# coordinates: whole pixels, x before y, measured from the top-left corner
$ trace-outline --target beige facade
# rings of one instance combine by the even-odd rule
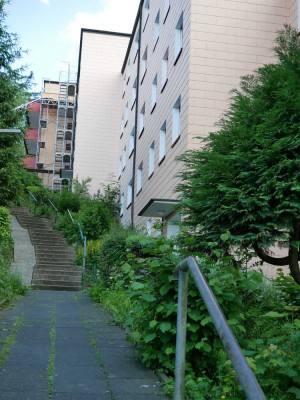
[[[216,129],[216,124],[228,105],[231,90],[238,87],[241,76],[248,74],[261,65],[272,61],[272,49],[277,31],[286,23],[298,26],[298,2],[294,0],[247,0],[243,1],[225,0],[143,0],[140,5],[134,27],[125,56],[128,37],[101,34],[83,33],[81,48],[78,111],[76,135],[75,172],[80,178],[91,177],[95,183],[94,190],[107,181],[108,173],[113,172],[119,178],[121,194],[120,200],[121,206],[120,218],[124,226],[133,223],[151,229],[151,221],[162,218],[170,223],[163,228],[169,235],[176,231],[178,217],[174,212],[177,196],[175,190],[181,165],[175,158],[185,151],[202,145],[198,137],[203,138]]]
[[[117,180],[118,166],[118,145],[121,108],[121,87],[122,77],[120,71],[126,52],[130,35],[82,29],[81,38],[78,77],[78,93],[74,163],[74,177],[78,177],[79,181],[88,177],[92,178],[91,185],[91,190],[94,194],[101,186]]]

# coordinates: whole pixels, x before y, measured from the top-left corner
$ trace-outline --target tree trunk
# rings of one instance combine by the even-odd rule
[[[289,266],[291,274],[296,283],[300,284],[300,272],[298,260],[299,246],[292,247],[290,244],[289,251]],[[297,220],[294,224],[294,228],[290,238],[290,242],[295,241],[299,242],[300,236],[300,222]]]

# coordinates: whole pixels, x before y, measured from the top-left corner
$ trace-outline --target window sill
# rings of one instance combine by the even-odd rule
[[[162,164],[165,159],[165,155],[164,155],[159,162],[158,165],[159,166]]]
[[[152,114],[154,111],[156,107],[156,101],[152,107],[150,114]]]
[[[142,192],[142,188],[136,193],[136,197],[137,196]]]
[[[154,174],[154,170],[148,177],[148,180],[150,180]]]
[[[138,53],[139,50],[137,50],[135,55],[133,63],[135,63]]]
[[[172,148],[176,145],[180,138],[180,134],[172,144],[171,147]]]
[[[146,69],[141,80],[141,85],[143,83],[147,70],[148,69]]]
[[[122,172],[124,172],[126,167],[124,166],[122,170]]]
[[[125,89],[122,96],[122,100],[124,98],[125,94]]]
[[[169,13],[170,8],[170,4],[164,18],[163,23],[164,24],[166,20]]]
[[[135,105],[136,101],[135,99],[131,107],[131,109],[132,111]]]
[[[124,127],[125,129],[128,123],[128,120],[127,120],[124,125]]]
[[[174,67],[176,65],[182,53],[183,49],[182,46],[176,57],[174,64]]]
[[[119,215],[119,218],[122,218],[123,217],[123,213]]]
[[[130,77],[128,77],[127,84],[127,86],[130,80]]]
[[[153,48],[153,53],[155,51],[159,38],[159,36],[156,40]]]
[[[140,139],[144,131],[144,126],[143,128],[140,132],[138,138]]]
[[[145,29],[149,18],[149,14],[148,12],[147,18],[144,24],[143,31],[143,33]]]
[[[122,132],[120,136],[120,140],[123,136],[124,132]]]
[[[132,149],[129,155],[129,159],[130,159],[134,151],[134,149]]]
[[[167,78],[163,85],[161,90],[161,94],[163,92],[167,84],[168,80]]]
[[[130,203],[126,208],[127,210],[131,207],[132,203],[131,201]]]

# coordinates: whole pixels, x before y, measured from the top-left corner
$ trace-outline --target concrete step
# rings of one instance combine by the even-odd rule
[[[68,248],[60,246],[59,247],[61,248],[57,248],[49,247],[47,245],[40,247],[42,246],[38,245],[35,247],[40,246],[39,248],[36,248],[36,255],[43,255],[54,256],[54,255],[59,257],[60,256],[69,255],[73,257],[71,258],[75,257],[76,253],[75,252],[72,248]]]
[[[62,282],[67,281],[73,283],[81,283],[81,276],[75,275],[71,275],[71,276],[67,274],[62,275],[51,273],[53,274],[46,274],[34,273],[33,278],[35,284],[41,281],[50,281],[48,280],[55,281],[60,281]]]
[[[57,279],[61,279],[58,277],[65,277],[80,278],[81,280],[81,271],[73,270],[75,271],[61,270],[52,270],[36,269],[33,275],[35,276],[33,277],[44,279],[44,278],[48,278],[50,276],[54,276],[59,278]]]
[[[64,285],[60,283],[56,285],[57,284],[43,284],[39,283],[41,284],[33,284],[31,285],[32,289],[37,290],[44,290],[63,291],[80,291],[81,289],[81,285],[76,285],[70,286]]]

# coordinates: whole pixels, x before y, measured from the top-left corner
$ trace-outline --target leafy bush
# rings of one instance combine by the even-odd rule
[[[63,213],[67,211],[68,208],[71,211],[77,213],[80,209],[81,204],[80,201],[80,197],[76,194],[69,190],[62,190],[62,192],[58,194],[56,194],[55,198],[55,202],[56,206],[61,213]]]
[[[89,201],[82,207],[78,214],[78,221],[81,225],[83,231],[89,240],[96,240],[98,239],[109,230],[112,222],[111,216],[109,211],[105,205],[102,201]]]
[[[86,257],[86,268],[91,271],[95,270],[99,264],[100,260],[100,251],[102,244],[101,240],[88,240],[87,242]],[[76,261],[77,265],[82,265],[84,250],[82,246],[80,246],[77,251],[77,256]]]
[[[217,258],[213,261],[204,254],[198,253],[201,268],[248,360],[269,399],[293,399],[300,398],[300,355],[298,351],[300,336],[300,291],[292,279],[281,274],[275,282],[267,281],[260,271],[248,271],[244,273],[233,266],[231,257]],[[184,246],[175,249],[176,242],[161,237],[153,238],[134,236],[124,239],[112,262],[117,264],[110,269],[109,279],[110,287],[101,281],[93,287],[91,292],[94,298],[115,313],[117,319],[132,331],[132,340],[137,343],[142,359],[146,366],[163,371],[172,376],[174,372],[177,304],[177,283],[174,282],[173,269],[186,253]],[[237,380],[236,375],[224,350],[196,286],[190,280],[189,291],[186,358],[187,362],[186,398],[190,400],[223,398],[243,400],[244,396]],[[106,259],[109,260],[109,249],[113,255],[116,240],[106,247]],[[124,255],[124,241],[126,245],[127,261],[121,265]],[[168,384],[167,390],[171,391],[172,382]],[[191,240],[187,238],[187,248]],[[126,313],[122,309],[126,303]]]

